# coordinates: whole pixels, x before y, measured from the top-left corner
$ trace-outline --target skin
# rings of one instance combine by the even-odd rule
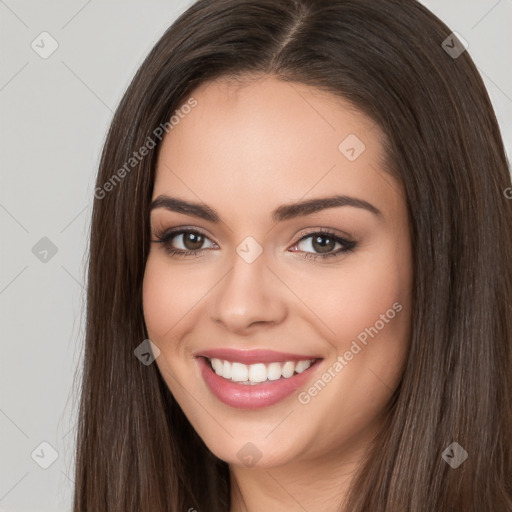
[[[202,85],[191,94],[199,102],[164,138],[158,160],[152,199],[164,194],[209,205],[221,216],[220,224],[160,208],[151,211],[151,237],[154,242],[159,232],[178,227],[197,228],[206,235],[199,254],[180,258],[169,255],[162,243],[152,243],[145,271],[143,290],[144,313],[149,337],[162,351],[156,361],[163,378],[198,434],[214,454],[229,464],[232,478],[232,512],[268,510],[277,511],[338,510],[360,458],[383,423],[383,412],[401,377],[409,343],[412,275],[411,243],[405,199],[399,184],[384,170],[382,134],[376,125],[341,98],[301,84],[283,82],[266,75],[235,81],[223,79]],[[307,386],[275,405],[255,410],[243,410],[223,404],[208,390],[193,354],[200,350],[221,347],[248,349],[262,348],[323,357]],[[275,223],[270,214],[279,205],[341,193],[370,202],[382,215],[352,206],[336,207]],[[374,325],[397,302],[402,308],[352,359],[305,405],[298,400],[299,392],[306,390],[344,355],[361,332]],[[311,235],[321,228],[357,242],[355,249],[323,260],[303,257],[320,253]],[[249,265],[235,250],[250,235],[263,247],[263,253]],[[356,134],[366,149],[352,162],[337,147],[350,134]],[[250,441],[261,456],[251,468],[236,454]],[[176,235],[170,245],[182,250],[194,248]],[[341,245],[328,245],[334,253]]]

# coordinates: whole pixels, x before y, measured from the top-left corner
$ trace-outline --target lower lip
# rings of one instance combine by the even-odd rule
[[[273,381],[268,380],[258,384],[253,385],[241,384],[227,380],[219,376],[214,372],[206,358],[198,356],[197,360],[204,379],[211,392],[222,402],[230,406],[243,409],[257,409],[269,406],[279,402],[289,396],[300,387],[304,386],[315,370],[320,360],[317,360],[306,370],[289,378],[283,378]]]

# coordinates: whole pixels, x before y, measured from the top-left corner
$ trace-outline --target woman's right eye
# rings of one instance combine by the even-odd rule
[[[157,239],[154,243],[162,243],[167,253],[173,256],[184,257],[196,255],[204,249],[202,247],[205,241],[209,241],[209,238],[201,232],[196,230],[191,230],[179,229],[155,234]],[[175,245],[181,246],[183,247],[175,247]],[[214,246],[213,242],[209,242]]]

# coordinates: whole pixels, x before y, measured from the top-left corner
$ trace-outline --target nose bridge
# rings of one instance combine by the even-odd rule
[[[223,323],[226,328],[234,330],[244,329],[256,322],[267,322],[274,323],[282,321],[286,313],[286,308],[282,291],[272,273],[267,266],[268,262],[262,247],[253,237],[247,237],[236,248],[236,252],[233,256],[232,267],[220,284],[213,304],[213,320]]]

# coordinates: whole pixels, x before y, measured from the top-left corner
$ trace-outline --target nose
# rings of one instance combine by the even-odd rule
[[[225,329],[239,334],[248,333],[257,326],[274,326],[284,321],[288,313],[286,302],[286,288],[269,267],[263,253],[254,261],[250,264],[237,255],[234,259],[232,268],[217,287],[217,292],[212,298],[212,306],[211,319],[218,324],[222,324]]]

